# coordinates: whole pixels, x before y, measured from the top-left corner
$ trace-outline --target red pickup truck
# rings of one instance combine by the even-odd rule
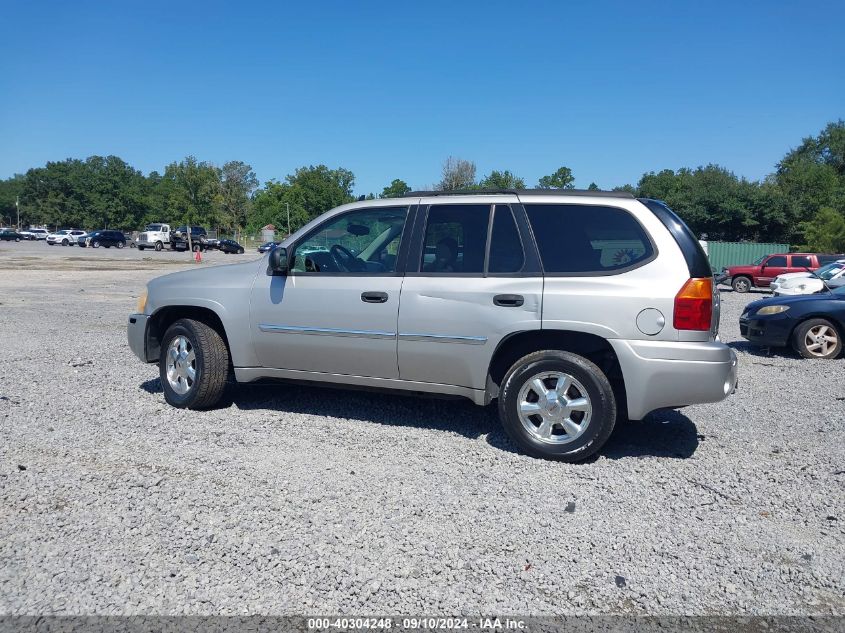
[[[731,266],[723,269],[721,275],[717,275],[717,282],[731,285],[736,292],[741,293],[748,292],[752,287],[767,288],[778,275],[789,273],[812,271],[830,262],[842,258],[844,255],[803,253],[789,253],[762,256],[751,265]]]

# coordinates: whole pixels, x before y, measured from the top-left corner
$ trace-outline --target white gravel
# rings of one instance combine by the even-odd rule
[[[629,613],[668,614],[845,614],[845,361],[807,361],[787,353],[766,354],[739,341],[737,318],[750,297],[723,292],[722,338],[739,351],[740,390],[726,402],[660,413],[618,429],[598,458],[581,466],[546,462],[519,455],[503,434],[493,410],[459,402],[302,387],[239,386],[222,409],[201,413],[175,410],[164,404],[155,366],[138,363],[125,344],[125,322],[145,281],[188,262],[171,254],[50,249],[43,244],[0,245],[0,614],[293,614],[298,613],[527,614]],[[211,252],[203,265],[239,260]]]

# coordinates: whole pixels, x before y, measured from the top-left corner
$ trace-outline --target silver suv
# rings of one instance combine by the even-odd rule
[[[419,192],[402,198],[363,201],[338,207],[312,221],[258,261],[170,274],[151,281],[128,325],[129,346],[143,362],[158,362],[165,398],[172,406],[197,409],[214,407],[224,390],[231,370],[239,383],[278,378],[463,396],[482,406],[496,399],[503,426],[518,445],[531,455],[568,461],[582,460],[598,450],[610,436],[616,420],[641,419],[652,410],[722,400],[736,388],[737,356],[717,339],[719,302],[706,254],[685,224],[661,202],[634,198],[626,193],[545,190],[455,193]]]

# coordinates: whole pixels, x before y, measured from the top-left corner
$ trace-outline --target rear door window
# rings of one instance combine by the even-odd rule
[[[572,275],[618,273],[645,264],[655,256],[655,250],[645,230],[631,214],[621,208],[592,205],[559,204],[524,204],[540,254],[544,271],[549,274]]]

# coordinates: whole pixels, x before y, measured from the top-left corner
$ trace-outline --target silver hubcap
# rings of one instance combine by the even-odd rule
[[[579,437],[589,425],[592,409],[589,397],[583,385],[571,376],[562,372],[543,372],[532,377],[522,386],[518,397],[519,415],[524,428],[536,439],[545,443],[560,444],[570,443]]]
[[[193,387],[196,379],[196,360],[194,350],[189,340],[185,337],[180,335],[173,339],[168,347],[166,363],[166,369],[167,379],[171,387],[177,394],[184,395]]]
[[[815,356],[823,357],[829,355],[838,346],[838,340],[836,332],[830,327],[825,325],[819,325],[809,329],[805,337],[805,346],[808,351]]]
[[[742,279],[743,280],[738,280],[735,285],[737,290],[741,292],[743,292],[747,291],[749,287],[749,283],[746,280]]]

